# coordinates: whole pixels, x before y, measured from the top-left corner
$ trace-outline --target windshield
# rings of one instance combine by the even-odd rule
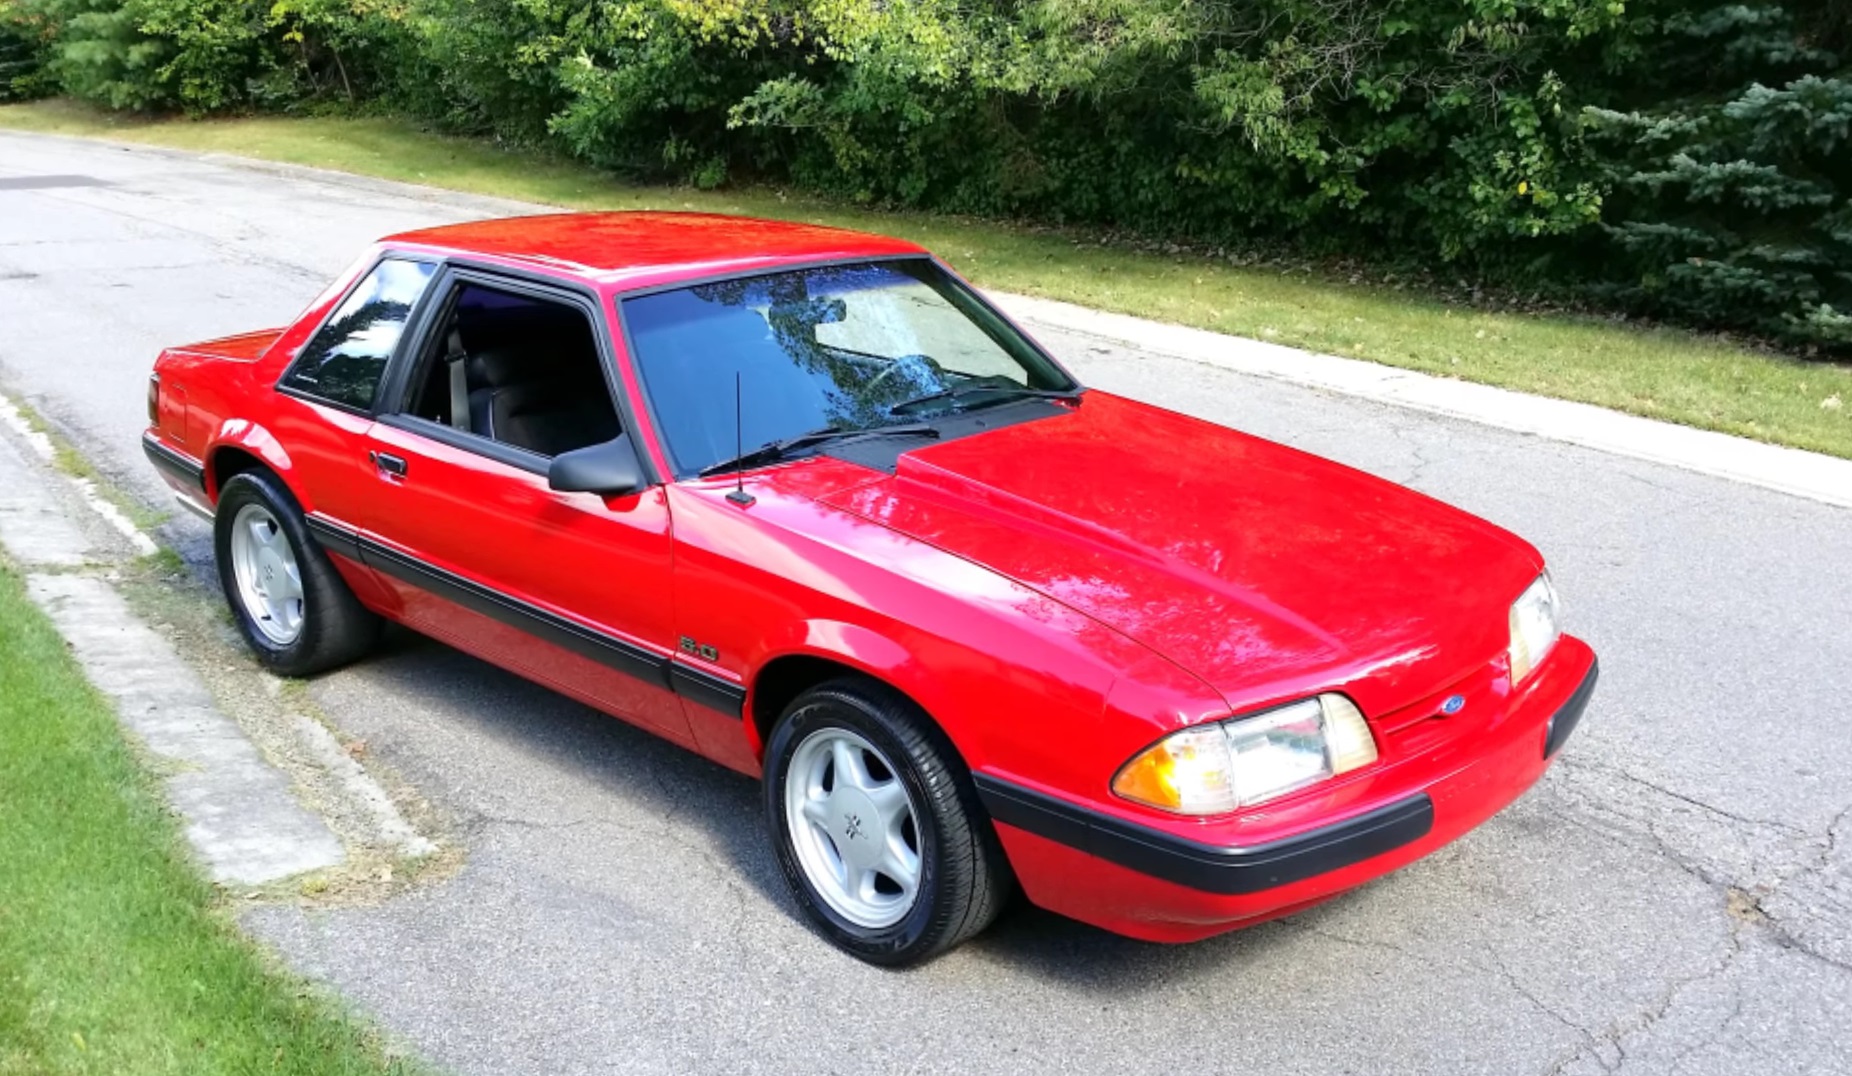
[[[622,311],[643,386],[677,474],[690,475],[763,445],[826,429],[854,431],[930,421],[935,414],[1010,401],[1018,390],[1067,391],[1077,387],[1056,365],[929,260],[907,260],[811,268],[698,285],[623,300]],[[735,433],[734,376],[740,378],[741,434]]]

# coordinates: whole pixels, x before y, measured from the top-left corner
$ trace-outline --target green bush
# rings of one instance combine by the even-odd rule
[[[52,70],[64,91],[120,108],[212,110],[380,102],[462,129],[523,142],[553,141],[580,158],[631,174],[711,185],[752,181],[790,183],[857,201],[1106,227],[1211,246],[1272,242],[1305,251],[1443,271],[1694,323],[1739,328],[1829,350],[1848,349],[1848,174],[1848,0],[1728,4],[1707,0],[639,0],[0,0],[52,15]]]
[[[114,109],[203,113],[251,107],[290,106],[327,97],[352,103],[386,89],[387,54],[415,54],[402,9],[369,0],[3,0],[53,28],[44,65],[58,91]]]
[[[171,44],[141,32],[135,8],[116,0],[24,0],[56,19],[60,27],[49,68],[65,93],[115,109],[138,110],[167,107],[177,102],[160,74],[172,55]]]
[[[519,141],[536,142],[546,138],[548,121],[570,101],[561,78],[562,61],[593,16],[594,5],[586,0],[417,0],[408,25],[412,38],[398,58],[397,90],[401,103],[454,129],[477,133],[493,133]]]
[[[57,82],[49,68],[54,43],[60,24],[46,13],[26,6],[16,0],[0,0],[0,102],[35,98],[57,92]]]
[[[1275,234],[1324,250],[1388,247],[1411,259],[1504,259],[1497,242],[1574,231],[1597,219],[1600,195],[1575,153],[1579,129],[1563,72],[1597,69],[1624,34],[1609,0],[1489,0],[1388,4],[1367,0],[1274,0],[1240,5],[1174,0],[1058,0],[986,5],[929,0],[906,3],[681,3],[633,4],[583,37],[562,71],[570,99],[553,126],[575,151],[607,164],[674,168],[699,181],[767,173],[860,200],[1118,226],[1214,243]]]

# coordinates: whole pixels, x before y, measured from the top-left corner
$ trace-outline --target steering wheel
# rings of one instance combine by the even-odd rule
[[[934,359],[922,354],[914,353],[897,357],[890,362],[889,366],[878,373],[861,387],[858,394],[865,399],[875,397],[883,385],[887,384],[892,377],[904,369],[917,381],[919,374],[928,374],[936,376],[943,373],[943,369]]]

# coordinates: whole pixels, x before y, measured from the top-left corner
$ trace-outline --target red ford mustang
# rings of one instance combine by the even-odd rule
[[[1038,345],[927,252],[897,240],[825,228],[717,216],[636,213],[497,220],[403,234],[380,242],[290,326],[165,351],[150,382],[146,453],[187,506],[213,519],[222,584],[243,634],[265,666],[302,676],[360,657],[388,619],[436,637],[763,780],[769,835],[796,900],[829,939],[864,960],[902,965],[942,952],[985,927],[1015,885],[1045,908],[1140,939],[1192,940],[1308,907],[1433,851],[1491,816],[1536,781],[1582,715],[1597,677],[1593,651],[1557,628],[1557,599],[1537,551],[1508,532],[1407,489],[1282,446],[1082,386]]]

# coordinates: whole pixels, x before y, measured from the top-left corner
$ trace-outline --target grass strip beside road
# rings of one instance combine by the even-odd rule
[[[542,153],[509,151],[486,141],[438,135],[394,118],[258,117],[208,120],[134,119],[53,101],[0,107],[0,127],[128,141],[305,165],[577,209],[685,209],[803,220],[903,236],[934,250],[980,285],[1617,409],[1645,416],[1852,458],[1852,365],[1799,361],[1703,335],[1570,316],[1491,312],[1388,286],[1181,254],[1168,255],[1104,245],[1073,234],[921,213],[875,211],[763,190],[700,191],[627,185],[596,170]]]
[[[153,777],[139,764],[107,702],[89,686],[50,622],[26,599],[19,576],[0,564],[0,1075],[13,1076],[302,1073],[365,1075],[408,1072],[410,1064],[391,1058],[375,1033],[346,1018],[309,986],[266,968],[261,955],[239,935],[185,855],[175,821],[165,810]]]

